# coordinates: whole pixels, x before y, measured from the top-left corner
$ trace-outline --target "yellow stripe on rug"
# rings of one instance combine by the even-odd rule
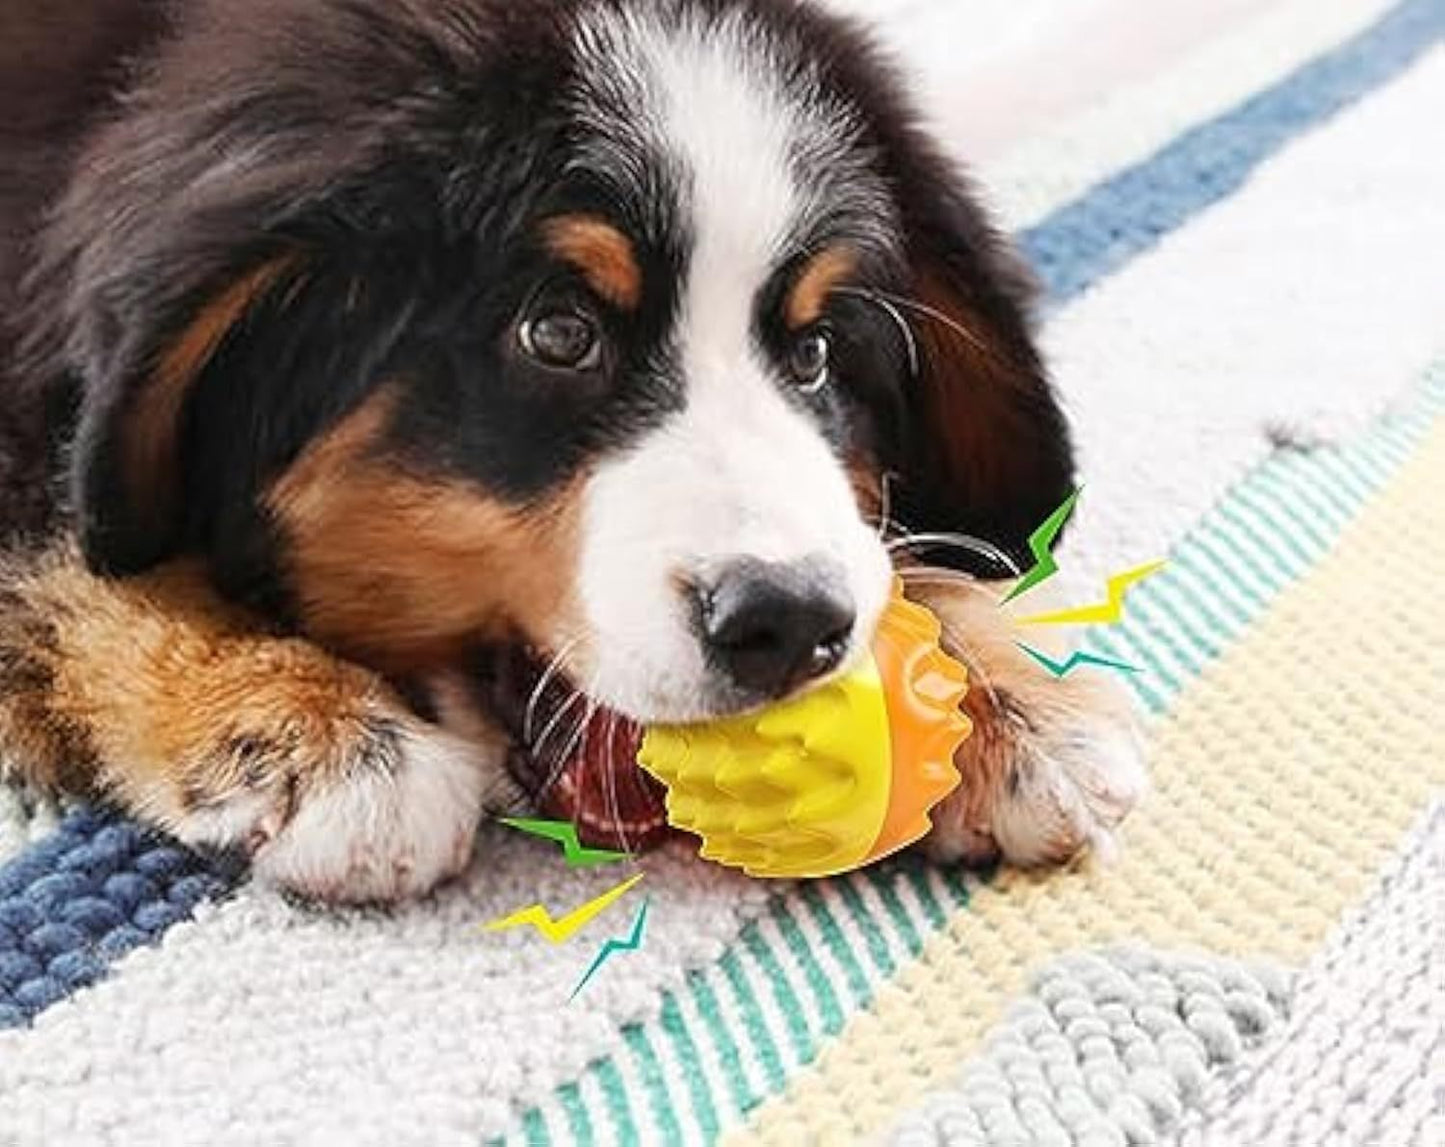
[[[854,1143],[879,1132],[957,1070],[1037,967],[1063,952],[1122,940],[1303,963],[1365,890],[1445,779],[1437,732],[1445,704],[1445,614],[1439,581],[1445,558],[1445,427],[1444,421],[1426,435],[1413,456],[1345,529],[1336,547],[1305,577],[1286,589],[1249,631],[1189,686],[1154,730],[1154,792],[1132,823],[1121,860],[1109,866],[1045,878],[1006,873],[978,894],[804,1073],[726,1142],[786,1145]]]

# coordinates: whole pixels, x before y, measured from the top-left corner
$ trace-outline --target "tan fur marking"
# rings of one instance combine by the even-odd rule
[[[812,258],[790,291],[786,305],[786,321],[791,330],[802,330],[821,319],[830,295],[853,275],[857,266],[857,255],[848,248],[834,246],[825,249]]]
[[[32,677],[25,696],[9,693],[0,703],[0,739],[24,779],[42,786],[109,795],[155,822],[174,828],[196,809],[269,784],[320,785],[342,770],[388,692],[371,674],[334,659],[306,642],[255,637],[248,618],[216,597],[198,564],[178,563],[141,578],[118,582],[94,577],[69,546],[48,556],[23,573],[7,575],[5,622],[24,622],[42,637],[28,649],[41,673]],[[289,778],[250,775],[258,765],[285,760],[307,763],[311,774]],[[69,755],[78,743],[87,751],[80,768]]]
[[[178,423],[189,387],[229,333],[259,297],[296,262],[291,256],[271,260],[242,277],[204,305],[180,336],[167,348],[159,365],[128,412],[124,439],[125,471],[132,496],[142,502],[167,500],[174,495],[169,486],[175,471],[175,451]]]
[[[382,391],[310,448],[272,490],[267,500],[289,543],[289,569],[307,632],[365,663],[398,673],[441,668],[478,640],[519,630],[532,641],[550,642],[572,609],[571,590],[577,544],[580,480],[539,507],[509,507],[461,479],[427,478],[410,474],[372,449],[388,420],[396,394]]]
[[[576,267],[600,296],[617,306],[632,311],[641,301],[643,281],[631,239],[604,221],[588,216],[562,216],[551,220],[545,225],[544,234],[548,247],[555,255]]]
[[[421,721],[384,680],[305,641],[268,637],[251,618],[217,600],[200,565],[181,562],[140,578],[120,582],[91,576],[73,545],[0,567],[0,775],[88,797],[101,796],[190,844],[239,848],[252,856],[255,876],[309,896],[356,903],[389,902],[425,892],[466,865],[487,793],[503,792],[501,735],[476,721],[464,737]]]

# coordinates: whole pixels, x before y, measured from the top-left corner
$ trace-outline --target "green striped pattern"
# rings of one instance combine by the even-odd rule
[[[1169,569],[1130,594],[1128,621],[1115,629],[1091,629],[1082,644],[1090,652],[1128,662],[1148,671],[1128,679],[1145,705],[1154,713],[1164,711],[1176,693],[1235,640],[1286,586],[1308,572],[1333,545],[1346,524],[1400,466],[1445,408],[1445,364],[1436,364],[1405,409],[1381,419],[1350,445],[1306,452],[1281,450],[1238,482],[1171,552]]]
[[[713,965],[689,972],[681,989],[664,993],[656,1021],[622,1029],[623,1052],[589,1066],[582,1080],[558,1090],[550,1102],[527,1113],[511,1142],[531,1144],[574,1143],[707,1143],[785,1085],[797,1070],[813,1061],[824,1042],[871,1001],[878,986],[921,953],[925,940],[968,902],[970,885],[979,878],[935,869],[910,856],[844,880],[811,883],[774,898],[763,915],[746,926],[726,954]]]
[[[927,939],[965,906],[978,877],[934,870],[909,856],[845,878],[800,886],[774,898],[764,916],[747,926],[718,963],[689,972],[683,988],[664,994],[657,1019],[623,1029],[623,1052],[589,1066],[583,1077],[526,1114],[511,1141],[530,1144],[709,1143],[786,1085],[903,964],[918,957]],[[1332,546],[1346,524],[1397,470],[1445,409],[1444,362],[1430,371],[1413,401],[1347,447],[1278,453],[1245,476],[1172,552],[1170,568],[1131,595],[1128,619],[1117,628],[1092,630],[1085,643],[1089,651],[1137,664],[1148,671],[1130,679],[1144,704],[1156,714],[1257,618],[1285,586],[1306,574]]]

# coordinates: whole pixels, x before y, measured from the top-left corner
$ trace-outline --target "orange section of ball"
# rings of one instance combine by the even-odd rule
[[[867,859],[870,864],[919,840],[931,830],[930,811],[962,783],[953,758],[973,729],[960,707],[969,688],[967,670],[941,649],[942,627],[935,614],[905,598],[902,580],[895,579],[893,596],[879,626],[873,649],[883,685],[891,738],[891,789],[885,821]]]

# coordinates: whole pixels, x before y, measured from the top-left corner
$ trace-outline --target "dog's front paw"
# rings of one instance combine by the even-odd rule
[[[469,737],[417,718],[388,692],[362,674],[342,666],[323,702],[313,695],[306,705],[292,682],[277,686],[274,696],[251,695],[244,728],[231,724],[222,735],[201,744],[196,755],[177,770],[183,811],[168,818],[167,827],[185,842],[243,849],[251,857],[255,878],[309,898],[335,903],[389,903],[422,895],[467,866],[485,803],[501,800],[508,788],[500,744],[494,737]]]
[[[370,730],[365,751],[332,777],[315,780],[296,798],[288,818],[256,842],[252,868],[256,878],[309,897],[333,903],[389,903],[420,896],[464,869],[469,861],[486,794],[488,771],[478,759],[478,746],[429,727],[383,724]]]
[[[1117,830],[1148,786],[1143,743],[1134,709],[1124,691],[1106,677],[1079,675],[1058,681],[1021,661],[1005,666],[991,665],[990,682],[976,684],[966,704],[976,728],[956,758],[964,779],[958,791],[936,812],[934,830],[924,845],[933,857],[948,862],[979,863],[997,858],[1024,867],[1068,863],[1086,852],[1109,853]]]
[[[467,864],[483,802],[509,799],[504,739],[476,713],[462,720],[459,686],[413,681],[429,704],[413,707],[387,681],[308,642],[252,632],[252,621],[218,599],[197,567],[181,563],[139,580],[97,579],[68,545],[12,570],[0,559],[0,769],[38,787],[99,796],[188,843],[248,852],[260,877],[309,896],[336,901],[392,901],[423,893]],[[435,714],[439,724],[418,717],[417,708]]]

